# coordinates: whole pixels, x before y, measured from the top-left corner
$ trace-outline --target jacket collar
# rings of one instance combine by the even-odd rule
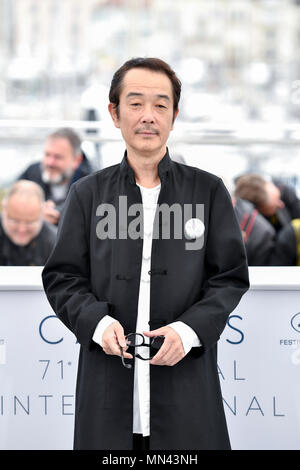
[[[161,181],[164,181],[165,179],[168,175],[171,165],[172,160],[170,158],[168,149],[168,147],[164,156],[160,161],[158,165],[158,174]],[[125,151],[124,156],[122,160],[120,165],[120,169],[121,173],[128,177],[130,182],[133,184],[136,184],[134,172],[133,170],[128,163],[127,156],[127,151]]]

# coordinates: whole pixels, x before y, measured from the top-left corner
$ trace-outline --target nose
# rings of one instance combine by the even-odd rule
[[[24,222],[25,223],[21,222],[18,225],[17,229],[18,233],[23,234],[27,232],[28,230],[28,225]]]
[[[47,154],[46,156],[45,154],[44,160],[45,164],[52,167],[53,166],[55,166],[55,157],[52,155],[51,154]]]
[[[154,118],[152,106],[150,104],[144,107],[144,111],[141,119],[143,123],[152,123],[154,122]]]

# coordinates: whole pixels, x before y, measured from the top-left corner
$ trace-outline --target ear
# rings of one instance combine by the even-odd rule
[[[115,127],[120,128],[119,119],[117,111],[116,105],[112,103],[109,103],[108,108],[110,114],[114,123]]]
[[[75,156],[74,163],[74,167],[72,168],[77,169],[82,162],[83,158],[82,154],[79,154]]]

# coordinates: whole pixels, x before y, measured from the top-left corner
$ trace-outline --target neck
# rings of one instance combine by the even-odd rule
[[[158,173],[158,165],[161,160],[164,156],[166,152],[166,149],[162,154],[152,155],[138,155],[131,151],[129,153],[127,149],[127,157],[128,163],[134,171],[136,182],[140,185],[147,188],[151,188],[156,186],[160,184],[160,179]]]

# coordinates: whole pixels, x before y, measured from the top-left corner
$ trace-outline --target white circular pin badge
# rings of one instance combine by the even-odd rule
[[[205,230],[205,226],[203,222],[200,219],[196,218],[190,218],[185,224],[185,233],[187,237],[191,239],[195,239],[199,238],[203,235]]]

